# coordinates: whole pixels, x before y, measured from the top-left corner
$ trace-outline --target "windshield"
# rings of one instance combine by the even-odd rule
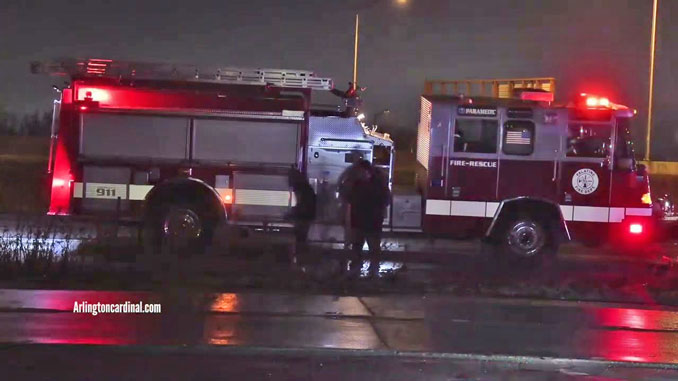
[[[567,152],[567,157],[602,158],[608,157],[610,152],[612,129],[611,124],[587,123],[573,122],[568,127]]]

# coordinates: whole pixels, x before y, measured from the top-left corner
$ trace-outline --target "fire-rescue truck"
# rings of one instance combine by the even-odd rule
[[[332,90],[333,82],[307,71],[197,67],[91,59],[32,64],[32,71],[68,75],[71,80],[55,107],[49,170],[52,175],[50,215],[105,215],[144,221],[148,239],[158,243],[164,236],[190,238],[200,245],[209,241],[217,223],[284,226],[284,216],[294,202],[285,177],[290,167],[303,170],[318,195],[319,223],[341,222],[337,183],[342,172],[359,157],[371,160],[392,179],[394,156],[392,139],[365,126],[351,110],[318,109],[311,106],[311,90]],[[592,241],[604,236],[640,238],[647,236],[652,211],[648,175],[642,166],[635,163],[628,124],[635,111],[604,98],[585,94],[566,104],[553,103],[553,81],[527,80],[519,81],[483,81],[480,85],[493,87],[490,96],[474,95],[468,81],[466,95],[443,95],[429,82],[421,101],[417,156],[420,167],[415,192],[395,192],[385,223],[385,230],[454,238],[480,237],[503,253],[516,258],[538,258],[572,237]],[[456,88],[458,83],[441,83]]]
[[[423,231],[455,235],[480,235],[506,253],[519,257],[531,257],[557,247],[560,242],[571,237],[593,244],[609,237],[630,243],[648,238],[652,223],[652,205],[647,170],[635,162],[630,130],[630,120],[636,112],[628,107],[611,102],[608,98],[582,93],[574,100],[565,104],[553,103],[553,79],[527,79],[519,81],[476,81],[483,91],[491,84],[493,96],[442,95],[433,87],[460,84],[441,82],[429,82],[421,103],[417,159],[425,170],[419,181],[424,200]],[[510,98],[500,98],[500,91],[508,91]]]
[[[48,170],[52,175],[49,214],[103,217],[145,221],[146,241],[158,243],[165,237],[180,238],[200,247],[209,242],[217,225],[225,220],[233,224],[262,226],[289,225],[284,218],[295,200],[288,186],[288,171],[295,167],[308,175],[321,196],[320,220],[337,219],[332,207],[337,205],[333,190],[342,171],[359,157],[372,161],[373,152],[384,151],[388,159],[394,143],[387,137],[363,127],[355,117],[346,118],[329,109],[311,113],[311,90],[336,92],[331,79],[318,77],[309,71],[297,70],[227,68],[116,61],[105,59],[63,59],[31,65],[32,72],[67,76],[71,81],[54,104],[54,116]],[[383,167],[390,176],[391,161],[387,159]]]

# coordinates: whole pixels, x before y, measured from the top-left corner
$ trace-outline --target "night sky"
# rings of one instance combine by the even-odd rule
[[[425,78],[451,79],[553,76],[559,81],[557,98],[562,99],[582,91],[608,95],[614,101],[639,109],[635,126],[636,148],[642,154],[646,120],[652,0],[458,0],[452,1],[410,0],[404,6],[393,0],[341,0],[275,1],[256,0],[186,1],[75,0],[59,1],[4,0],[0,5],[0,100],[9,110],[24,112],[51,108],[53,78],[30,75],[27,67],[30,61],[62,56],[93,57],[255,67],[276,67],[313,70],[319,75],[332,77],[341,89],[351,79],[354,13],[360,10],[362,27],[359,82],[368,88],[364,96],[368,115],[389,107],[388,123],[414,129],[417,121],[418,99]],[[678,79],[671,71],[678,54],[678,22],[671,25],[672,13],[678,15],[678,0],[660,0],[653,159],[678,159],[675,101],[670,96],[678,87]]]

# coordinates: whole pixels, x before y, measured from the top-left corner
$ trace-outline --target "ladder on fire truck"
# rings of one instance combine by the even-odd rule
[[[496,98],[511,98],[515,96],[516,91],[539,91],[555,94],[555,78],[549,77],[540,77],[538,78],[491,79],[461,80],[425,80],[424,95],[457,95],[462,94],[466,96],[486,96]]]
[[[69,76],[73,79],[92,78],[109,78],[129,80],[152,80],[233,84],[271,86],[286,88],[306,88],[316,90],[333,90],[333,79],[317,77],[312,71],[276,69],[260,69],[225,67],[200,67],[193,65],[181,65],[165,63],[134,62],[105,59],[75,59],[68,58],[47,62],[31,62],[31,72],[35,74],[44,74]]]

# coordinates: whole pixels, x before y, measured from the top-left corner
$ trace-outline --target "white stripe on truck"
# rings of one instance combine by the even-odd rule
[[[451,201],[451,210],[450,214],[457,216],[480,217],[485,217],[486,211],[486,202],[462,201]]]
[[[561,212],[565,221],[590,222],[621,222],[625,216],[652,216],[652,211],[651,207],[643,208],[599,207],[591,206],[569,205],[560,205]],[[499,205],[499,202],[470,201],[427,200],[425,212],[427,215],[446,216],[481,217],[494,217]]]
[[[102,199],[116,199],[137,201],[144,200],[153,187],[152,185],[119,184],[105,183],[86,183],[76,182],[73,186],[73,198]],[[289,191],[239,189],[233,190],[229,188],[218,188],[217,191],[223,199],[227,194],[234,195],[232,203],[242,205],[278,206],[283,207],[293,206],[296,204],[294,195]]]
[[[426,200],[426,215],[436,215],[447,216],[451,215],[451,201],[447,200]]]
[[[614,207],[610,209],[609,218],[609,222],[621,222],[625,216],[624,209],[625,208]]]
[[[131,184],[130,186],[129,184],[129,200],[145,200],[146,197],[153,187],[152,185],[135,185]]]
[[[651,216],[652,214],[652,209],[650,208],[626,208],[626,215],[641,216]]]
[[[487,202],[486,204],[486,208],[485,217],[494,217],[499,206],[499,203],[497,202]]]
[[[577,206],[574,206],[574,210],[573,221],[600,222],[609,222],[609,208],[605,207],[578,206]]]
[[[243,189],[236,189],[235,192],[234,203],[240,205],[249,205],[272,206],[281,206],[283,207],[290,206],[291,200],[290,191],[257,190]]]

